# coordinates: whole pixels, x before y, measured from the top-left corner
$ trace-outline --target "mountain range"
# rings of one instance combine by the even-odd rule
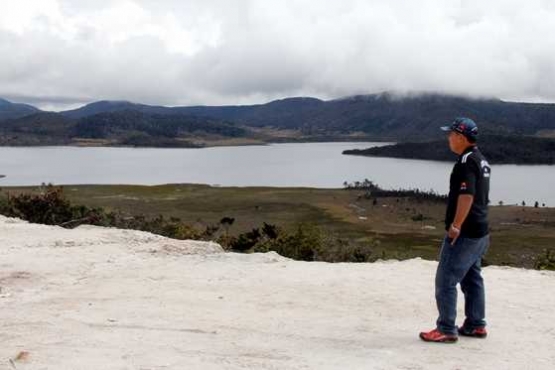
[[[287,98],[263,104],[235,106],[190,106],[170,107],[139,104],[126,101],[98,101],[76,109],[58,112],[46,112],[29,105],[11,103],[0,98],[0,145],[69,144],[81,139],[106,141],[97,144],[156,145],[156,141],[163,140],[164,145],[189,146],[189,138],[253,138],[263,141],[274,141],[276,132],[285,131],[295,132],[290,140],[336,139],[354,137],[378,140],[405,141],[425,141],[442,138],[443,134],[437,128],[448,123],[456,116],[466,116],[472,118],[478,123],[481,133],[502,135],[555,136],[555,104],[506,102],[498,99],[475,99],[464,97],[429,93],[404,95],[386,92],[381,94],[361,95],[326,101],[308,97]]]

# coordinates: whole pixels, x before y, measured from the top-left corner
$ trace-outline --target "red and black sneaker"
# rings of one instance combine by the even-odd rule
[[[459,335],[463,336],[479,338],[486,338],[487,336],[487,332],[485,328],[485,327],[470,329],[472,328],[467,328],[463,327],[459,327],[458,330]]]
[[[429,332],[421,332],[419,335],[422,340],[427,342],[448,343],[452,343],[457,342],[458,338],[458,336],[457,335],[449,334],[445,334],[441,332],[437,329],[435,329]]]

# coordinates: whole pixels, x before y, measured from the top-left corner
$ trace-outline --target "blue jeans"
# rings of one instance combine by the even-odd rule
[[[471,329],[485,327],[485,296],[484,285],[481,273],[481,260],[489,245],[489,234],[481,238],[473,238],[459,237],[454,245],[450,244],[451,240],[446,237],[443,241],[435,281],[435,295],[439,316],[436,324],[439,331],[445,334],[457,334],[456,322],[457,306],[457,291],[456,286],[460,283],[465,299],[465,318],[464,326]]]

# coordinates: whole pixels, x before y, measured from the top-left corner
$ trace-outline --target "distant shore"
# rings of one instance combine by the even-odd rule
[[[305,137],[301,136],[275,137],[263,139],[255,138],[228,138],[206,139],[202,138],[184,139],[175,139],[160,141],[153,141],[148,144],[126,144],[116,140],[96,139],[83,139],[67,141],[28,141],[26,140],[18,142],[2,143],[0,147],[42,147],[46,146],[50,147],[54,146],[73,147],[113,147],[136,148],[195,148],[199,149],[203,148],[229,146],[246,146],[296,143],[316,143],[339,142],[380,142],[391,143],[392,141],[387,139],[354,135],[348,135],[346,136],[333,136]]]
[[[487,135],[479,139],[478,144],[479,148],[491,164],[511,164],[534,165],[555,165],[555,139],[524,136],[499,136]],[[456,157],[449,149],[446,140],[435,140],[437,141],[412,143],[408,142],[359,150],[346,150],[342,154],[376,157],[383,157],[443,161],[453,162]]]

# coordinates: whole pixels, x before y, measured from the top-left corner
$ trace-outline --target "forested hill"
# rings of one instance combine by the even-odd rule
[[[124,136],[132,132],[141,132],[153,136],[158,136],[171,138],[196,132],[198,133],[215,134],[230,137],[237,137],[246,135],[245,130],[225,122],[216,119],[202,118],[180,114],[165,115],[144,113],[130,110],[116,112],[102,113],[80,119],[75,126],[73,130],[73,135],[77,137],[86,138],[104,138],[118,136]]]
[[[193,141],[202,139],[243,138],[248,137],[252,134],[243,128],[221,120],[203,117],[198,117],[182,114],[153,114],[130,110],[100,113],[78,119],[74,119],[57,113],[49,112],[41,112],[18,118],[0,122],[0,145],[71,145],[75,144],[98,145],[117,145],[167,147],[189,147],[198,146]]]
[[[131,109],[149,113],[164,114],[185,114],[223,120],[247,126],[300,130],[307,135],[362,133],[371,137],[397,141],[422,141],[442,137],[437,127],[448,123],[458,116],[468,116],[476,120],[480,127],[482,133],[505,134],[524,134],[529,135],[540,134],[555,135],[555,104],[537,104],[505,102],[497,99],[478,99],[436,94],[425,94],[401,96],[389,93],[362,95],[327,101],[311,98],[289,98],[264,104],[237,106],[204,106],[172,107],[150,106],[125,102],[97,102],[75,110],[60,113],[70,117],[86,117],[91,111],[96,114],[101,112]]]
[[[134,111],[149,114],[160,114],[175,115],[181,113],[177,110],[162,106],[154,106],[134,103],[127,101],[112,101],[104,100],[88,104],[82,107],[77,109],[60,112],[63,116],[75,119],[78,119],[93,116],[98,114],[105,113],[128,111]]]
[[[0,98],[0,120],[12,119],[21,117],[39,112],[39,109],[30,105],[25,104],[13,103],[9,101]]]
[[[481,151],[491,164],[555,164],[555,139],[551,139],[530,137],[504,136],[487,135],[480,138],[478,145]],[[362,150],[347,150],[342,154],[382,157],[447,161],[453,162],[457,158],[456,154],[451,152],[446,139],[428,142],[414,143],[402,143],[379,147],[375,147]]]
[[[98,101],[73,110],[55,113],[59,119],[55,124],[59,126],[66,121],[79,122],[86,121],[88,126],[105,125],[106,117],[110,117],[111,122],[127,123],[119,126],[118,130],[136,130],[136,126],[128,124],[127,119],[135,116],[142,120],[165,122],[179,120],[194,121],[197,128],[205,124],[201,131],[213,131],[214,124],[221,125],[219,132],[234,137],[242,133],[229,129],[233,126],[241,129],[244,134],[264,128],[265,132],[292,131],[291,135],[281,135],[280,139],[305,141],[316,140],[338,140],[351,137],[400,142],[417,142],[442,139],[443,135],[438,127],[450,123],[456,116],[467,116],[474,119],[479,125],[481,134],[555,137],[555,104],[510,103],[495,99],[473,99],[464,97],[435,94],[396,95],[391,93],[370,95],[362,95],[326,101],[313,98],[289,98],[258,105],[228,106],[188,106],[176,107],[154,106],[123,101]],[[0,99],[0,128],[11,125],[8,121],[16,119],[21,127],[32,127],[35,115],[45,114],[32,106],[14,104]],[[261,141],[272,141],[277,139],[270,134],[263,137]],[[54,115],[43,121],[53,122]],[[175,117],[164,121],[163,116]],[[43,132],[50,131],[45,127],[40,127]],[[18,135],[18,140],[28,139]],[[41,138],[48,139],[45,133]],[[146,126],[138,124],[142,129]]]

